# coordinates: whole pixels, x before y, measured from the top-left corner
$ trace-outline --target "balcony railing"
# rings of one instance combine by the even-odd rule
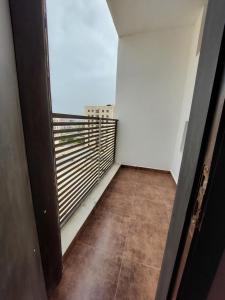
[[[117,129],[117,120],[113,119],[82,116],[61,114],[53,113],[53,128],[55,151],[56,174],[57,182],[59,212],[60,226],[64,225],[83,201],[112,165],[115,160],[116,133]]]

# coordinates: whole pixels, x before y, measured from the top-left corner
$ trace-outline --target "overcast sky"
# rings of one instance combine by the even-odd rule
[[[53,112],[69,113],[76,114],[84,114],[84,105],[106,104],[115,103],[115,97],[116,73],[117,51],[118,37],[107,5],[105,0],[47,0],[48,29],[50,64],[51,86]]]

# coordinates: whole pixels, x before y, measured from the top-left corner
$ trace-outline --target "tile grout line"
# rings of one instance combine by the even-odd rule
[[[123,252],[121,257],[121,261],[120,268],[117,279],[116,289],[115,290],[115,294],[113,299],[115,300],[116,298],[117,293],[118,289],[119,283],[121,272],[124,255],[124,252],[126,244],[127,236],[125,239]]]
[[[116,300],[117,293],[119,284],[120,276],[121,274],[122,266],[124,258],[124,254],[126,246],[127,240],[129,235],[130,227],[128,227],[125,239],[123,252],[122,253],[121,262],[120,269],[118,275],[116,288],[114,298],[114,300]]]

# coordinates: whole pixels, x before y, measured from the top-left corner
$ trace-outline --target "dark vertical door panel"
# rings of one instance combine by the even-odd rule
[[[223,36],[218,63],[211,100],[211,110],[210,116],[207,121],[209,130],[206,130],[205,135],[207,135],[207,145],[202,150],[204,158],[202,166],[202,171],[197,192],[187,235],[184,248],[180,262],[179,269],[176,280],[176,287],[173,292],[173,299],[176,299],[179,291],[179,286],[180,286],[182,277],[185,272],[185,265],[188,264],[188,258],[197,238],[201,235],[201,230],[200,230],[204,214],[204,209],[206,205],[207,199],[206,194],[207,196],[208,184],[210,181],[211,176],[213,167],[213,161],[214,153],[216,150],[216,143],[218,139],[219,133],[219,128],[222,121],[222,113],[224,109],[225,93],[225,80],[224,82],[225,75],[224,64],[225,58],[224,54],[225,48],[225,40]],[[200,281],[198,285],[200,288]],[[193,278],[195,275],[192,275]]]
[[[206,122],[209,110],[210,100],[212,92],[221,42],[223,33],[225,17],[225,0],[210,0],[208,6],[206,19],[199,62],[189,123],[180,173],[170,226],[166,246],[157,292],[156,300],[162,300],[167,299],[169,288],[174,282],[173,276],[176,272],[179,262],[179,260],[191,215],[192,207],[201,169],[200,168],[203,158],[201,151],[202,146],[205,142],[204,137],[204,132],[206,128]]]
[[[33,202],[35,213],[42,263],[47,289],[50,290],[55,287],[61,277],[62,269],[62,262],[60,232],[58,218],[58,212],[56,192],[56,186],[53,151],[52,122],[48,60],[47,27],[45,8],[45,1],[41,0],[29,1],[31,0],[9,0],[10,6],[16,62],[21,110],[29,172]]]
[[[217,271],[211,287],[209,292],[207,300],[224,300],[225,296],[225,256],[225,251],[224,251],[219,263]]]
[[[188,259],[183,276],[182,282],[179,293],[179,299],[183,299],[204,300],[206,299],[211,285],[216,274],[217,267],[225,249],[225,220],[224,216],[225,208],[225,187],[224,183],[225,173],[225,108],[223,104],[223,110],[218,132],[216,136],[216,144],[213,153],[212,165],[210,170],[208,183],[204,198],[204,205],[199,229],[194,236],[192,246],[190,250]],[[221,49],[221,57],[219,65],[223,70],[222,79],[218,80],[220,84],[219,88],[213,94],[212,99],[218,101],[219,107],[224,102],[225,96],[225,46],[223,42],[223,46]],[[207,154],[210,154],[208,150]]]
[[[17,82],[11,27],[9,8],[7,0],[0,1],[0,114],[0,299],[5,300],[46,300],[46,296],[45,287],[35,222],[26,158],[22,125]]]

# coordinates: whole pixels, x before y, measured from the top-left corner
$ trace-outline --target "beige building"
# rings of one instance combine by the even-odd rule
[[[85,115],[88,116],[93,117],[108,118],[113,119],[114,117],[115,106],[108,104],[110,105],[99,106],[101,105],[91,106],[85,106]]]

